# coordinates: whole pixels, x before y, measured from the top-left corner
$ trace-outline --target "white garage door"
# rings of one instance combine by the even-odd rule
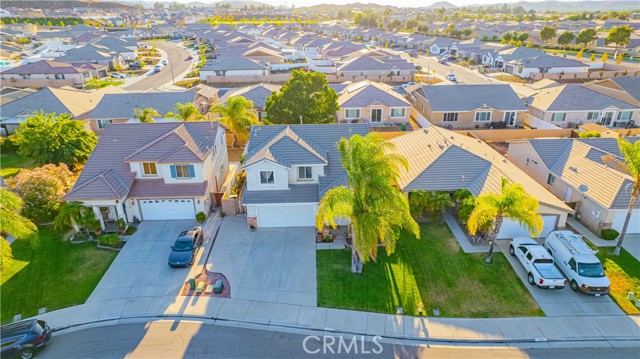
[[[306,205],[293,205],[271,206],[257,206],[258,226],[262,228],[283,227],[313,227],[315,223],[315,211],[313,203]]]
[[[634,209],[628,225],[626,233],[640,233],[640,209]],[[612,225],[612,228],[616,229],[619,232],[621,232],[626,216],[627,210],[618,210],[615,215]]]
[[[195,219],[195,208],[193,199],[172,199],[154,200],[149,199],[149,200],[139,200],[143,220],[167,220],[190,219]]]
[[[500,239],[509,239],[517,237],[530,237],[530,233],[526,228],[522,227],[516,222],[510,219],[505,218],[497,238]],[[557,222],[559,217],[555,215],[542,215],[543,223],[543,228],[539,237],[544,239],[552,231],[556,229]]]

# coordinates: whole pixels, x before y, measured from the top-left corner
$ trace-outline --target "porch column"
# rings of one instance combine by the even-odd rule
[[[94,213],[96,217],[99,221],[101,226],[101,229],[105,230],[105,225],[99,207],[95,206],[92,207]]]

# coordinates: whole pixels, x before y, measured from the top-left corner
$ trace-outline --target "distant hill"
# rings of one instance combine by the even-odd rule
[[[270,7],[273,6],[266,3],[250,0],[223,0],[216,3],[225,4],[231,4],[232,7],[236,8],[240,8],[246,6],[250,6],[252,5],[257,7],[259,6],[263,6],[265,5]],[[214,7],[216,2],[212,3],[214,4],[208,4]]]
[[[1,1],[2,8],[8,8],[12,7],[26,9],[28,8],[33,9],[66,9],[86,7],[87,8],[103,8],[101,9],[119,8],[123,9],[130,8],[130,6],[114,2],[93,0],[32,0],[28,1],[6,0]]]
[[[633,10],[640,9],[640,3],[636,0],[605,0],[573,1],[562,2],[558,1],[548,0],[538,2],[530,1],[508,2],[495,4],[491,4],[499,6],[506,4],[513,6],[522,6],[525,10],[546,11],[570,12],[587,11],[603,11],[614,10],[618,11],[627,10]],[[469,7],[487,6],[486,4],[474,4]]]
[[[368,9],[379,10],[387,8],[398,9],[397,7],[372,3],[366,3],[355,2],[357,3],[343,4],[345,5],[329,4],[322,4],[305,7],[303,9],[309,9],[317,11],[331,11],[356,9]],[[300,7],[301,10],[304,7]],[[298,8],[298,6],[295,7]]]
[[[448,9],[455,9],[458,7],[457,6],[446,1],[439,1],[425,8],[430,9],[439,9],[443,8]]]

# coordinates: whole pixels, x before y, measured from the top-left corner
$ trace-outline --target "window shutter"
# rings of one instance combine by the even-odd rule
[[[176,169],[175,165],[170,165],[171,177],[175,179],[176,177],[177,179]]]
[[[194,166],[193,165],[189,165],[189,172],[190,178],[194,178],[195,176]]]

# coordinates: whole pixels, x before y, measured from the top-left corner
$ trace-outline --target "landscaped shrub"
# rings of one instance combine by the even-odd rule
[[[619,236],[619,232],[617,230],[613,229],[604,229],[602,230],[601,231],[601,238],[605,240],[614,240]]]
[[[112,233],[110,234],[105,234],[98,237],[98,244],[102,245],[103,246],[108,246],[114,248],[120,248],[123,246],[123,242],[118,235],[119,234]]]
[[[129,236],[134,234],[137,230],[137,227],[132,225],[128,227],[125,233],[125,235]]]
[[[10,153],[14,153],[18,150],[18,146],[15,141],[16,138],[14,134],[10,136],[6,137],[0,137],[0,152],[9,154]]]
[[[585,132],[581,132],[579,135],[580,138],[588,138],[597,137],[601,137],[601,134],[597,131],[583,131]]]
[[[189,79],[176,82],[175,85],[178,86],[186,88],[191,88],[200,84],[201,82],[202,81],[198,78],[191,78],[193,79]]]
[[[75,241],[85,241],[90,239],[90,237],[89,233],[82,231],[74,234],[72,238],[74,242]]]
[[[196,219],[198,223],[204,223],[206,219],[206,214],[203,212],[198,212],[196,215]]]

